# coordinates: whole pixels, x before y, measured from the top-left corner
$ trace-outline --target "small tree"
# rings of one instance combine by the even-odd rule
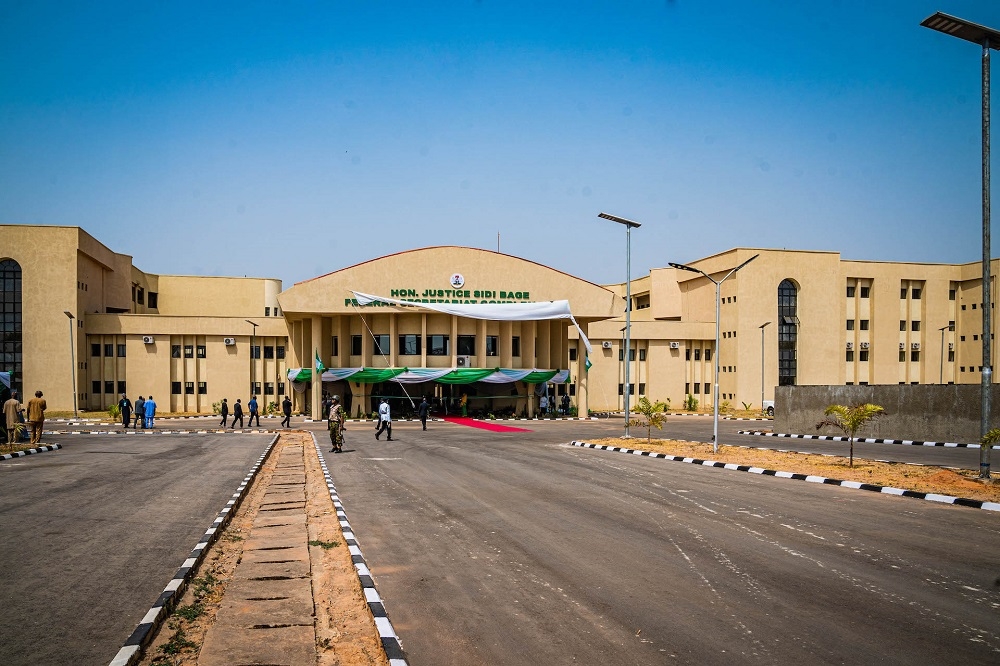
[[[651,428],[653,427],[662,430],[662,425],[666,418],[665,412],[668,406],[667,403],[657,401],[652,403],[646,396],[640,397],[635,406],[635,411],[644,416],[646,420],[644,424],[647,428],[647,443],[651,442]]]
[[[832,418],[825,419],[816,424],[817,429],[827,426],[833,426],[841,430],[848,436],[850,448],[849,466],[853,468],[853,444],[857,432],[862,426],[884,414],[884,407],[869,403],[862,403],[852,407],[834,404],[827,407],[825,411],[825,415]]]

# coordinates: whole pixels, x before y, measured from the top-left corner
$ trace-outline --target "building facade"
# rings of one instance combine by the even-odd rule
[[[425,248],[378,258],[282,289],[277,279],[157,275],[140,271],[128,255],[119,254],[77,227],[0,225],[0,324],[3,330],[0,370],[12,372],[12,385],[25,391],[43,390],[52,409],[105,409],[120,396],[153,395],[163,411],[211,413],[216,402],[258,395],[265,405],[292,394],[298,411],[318,413],[323,391],[342,394],[353,412],[368,411],[379,395],[398,399],[403,407],[424,394],[447,406],[463,395],[473,413],[533,413],[544,385],[518,380],[498,384],[448,377],[412,384],[392,380],[393,372],[455,368],[502,371],[519,378],[528,370],[561,372],[566,381],[548,386],[549,395],[568,395],[574,408],[597,411],[623,409],[625,363],[629,363],[632,401],[642,395],[679,407],[690,398],[710,407],[718,362],[720,400],[759,407],[781,385],[980,383],[982,345],[981,264],[929,264],[843,260],[838,253],[738,248],[688,263],[717,279],[754,255],[758,257],[720,286],[720,345],[715,349],[716,285],[698,273],[657,267],[631,283],[631,350],[624,350],[625,284],[598,285],[530,261],[490,251],[457,247]],[[509,321],[472,318],[425,310],[420,303],[533,303],[565,300],[593,349],[588,355],[576,327],[566,319]],[[360,304],[353,291],[398,299],[413,305]],[[300,369],[314,369],[318,362],[328,373],[314,372],[303,382]],[[366,373],[348,376],[342,371],[353,368]]]

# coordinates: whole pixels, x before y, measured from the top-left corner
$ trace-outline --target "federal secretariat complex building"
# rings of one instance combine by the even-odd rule
[[[486,250],[461,247],[428,247],[374,259],[283,288],[277,279],[147,274],[79,227],[2,225],[0,229],[0,273],[3,343],[0,365],[23,395],[42,389],[52,411],[78,408],[98,411],[116,403],[120,394],[153,396],[162,411],[212,413],[213,403],[258,395],[265,405],[291,394],[298,412],[319,414],[323,390],[342,395],[352,415],[371,410],[378,396],[391,396],[397,415],[423,394],[446,406],[464,394],[473,413],[534,413],[543,387],[559,398],[566,393],[579,412],[622,409],[625,362],[630,363],[630,393],[681,406],[689,395],[710,407],[715,360],[715,285],[698,273],[657,267],[632,282],[631,350],[624,354],[625,284],[600,285],[524,259]],[[922,264],[842,260],[837,252],[737,248],[689,263],[718,279],[756,253],[761,256],[721,285],[720,397],[736,407],[772,399],[776,385],[980,383],[981,264]],[[420,308],[420,303],[542,303],[567,300],[578,329],[570,319],[479,319]],[[408,301],[415,305],[359,302],[355,292]],[[591,340],[589,355],[578,330]]]

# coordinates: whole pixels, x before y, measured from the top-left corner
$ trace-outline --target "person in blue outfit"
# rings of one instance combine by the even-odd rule
[[[257,396],[253,395],[247,405],[249,413],[248,427],[252,427],[254,423],[254,419],[256,418],[258,428],[260,425]]]
[[[145,428],[154,428],[154,420],[156,408],[156,404],[151,394],[145,401],[144,405],[145,417]]]

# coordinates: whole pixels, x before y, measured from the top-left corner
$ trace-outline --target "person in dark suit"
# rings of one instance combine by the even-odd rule
[[[244,426],[243,421],[243,409],[241,401],[238,397],[233,407],[233,414],[232,429],[235,429],[238,420],[240,425],[241,430]]]
[[[131,401],[127,398],[126,394],[122,393],[118,405],[122,422],[123,428],[127,428],[131,422],[132,405]]]
[[[222,420],[220,424],[222,428],[226,428],[229,414],[229,406],[226,398],[223,398],[220,409]]]
[[[426,431],[426,426],[429,409],[429,404],[425,396],[424,396],[418,408],[418,415],[422,425],[422,429]]]
[[[288,395],[286,395],[282,403],[282,410],[284,418],[280,424],[285,427],[290,428],[290,419],[292,411],[292,403]]]

